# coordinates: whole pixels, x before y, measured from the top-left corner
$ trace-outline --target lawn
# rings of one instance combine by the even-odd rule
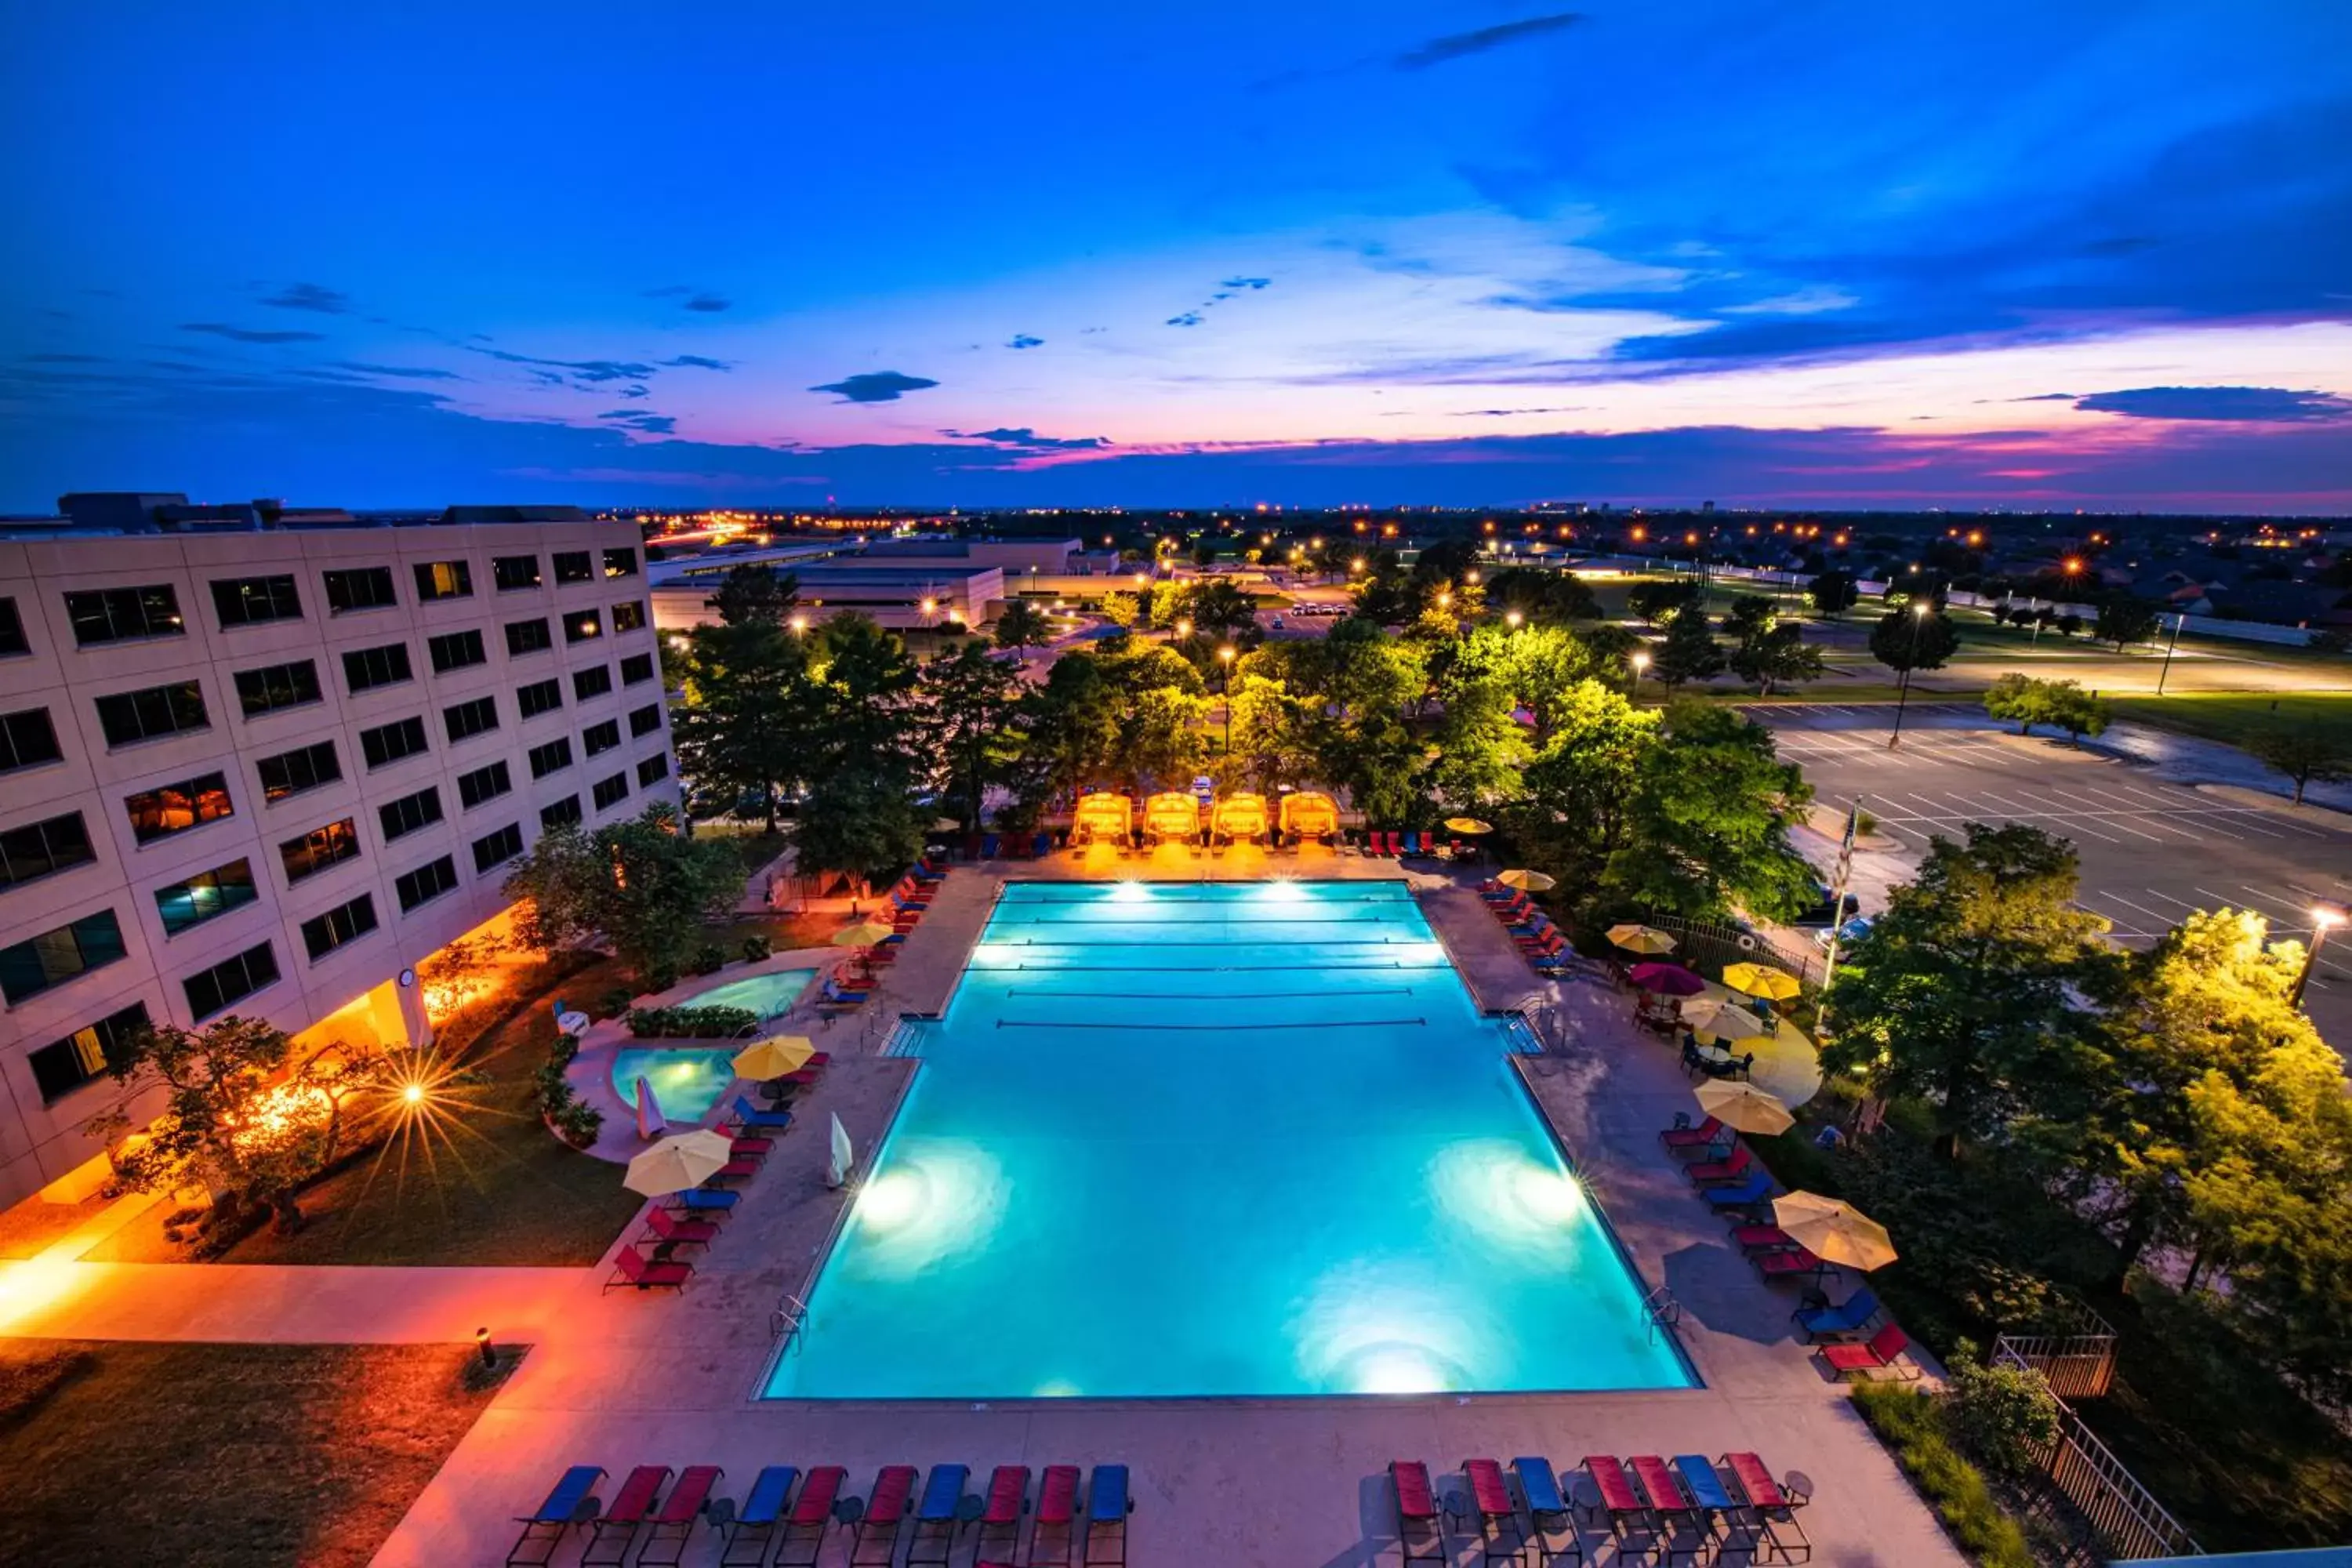
[[[16,1340],[0,1344],[0,1432],[8,1458],[8,1507],[0,1510],[0,1560],[58,1568],[138,1562],[196,1568],[300,1563],[305,1568],[357,1568],[370,1560],[491,1397],[463,1382],[470,1347],[167,1344]]]
[[[2243,694],[2200,693],[2162,697],[2116,697],[2107,699],[2116,718],[2241,747],[2260,734],[2293,730],[2309,733],[2328,732],[2352,751],[2352,692],[2338,693]]]

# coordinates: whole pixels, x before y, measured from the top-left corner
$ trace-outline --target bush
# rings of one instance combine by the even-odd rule
[[[772,952],[772,943],[770,938],[764,935],[754,935],[745,939],[740,945],[745,961],[754,963],[769,958]]]
[[[2035,1455],[2054,1440],[2058,1433],[2059,1405],[2040,1374],[2022,1368],[1986,1366],[1970,1355],[1950,1362],[1952,1400],[1948,1411],[1951,1425],[1975,1455],[1996,1472],[2011,1477],[2022,1477],[2036,1468]]]
[[[2036,1560],[2021,1527],[2001,1509],[1984,1476],[1949,1440],[1944,1414],[1934,1396],[1891,1384],[1858,1386],[1853,1396],[1853,1405],[1895,1457],[1921,1496],[1934,1506],[1948,1532],[1963,1551],[1985,1568],[2036,1568]]]
[[[627,1012],[635,994],[627,986],[614,986],[604,993],[598,999],[594,1016],[601,1018],[617,1017]]]
[[[662,963],[650,966],[645,973],[646,989],[650,992],[662,992],[677,985],[680,973],[675,965]]]
[[[593,1142],[601,1129],[604,1118],[600,1110],[575,1097],[568,1100],[562,1106],[549,1115],[549,1120],[566,1142],[576,1147],[583,1148]]]
[[[698,976],[714,973],[723,967],[726,962],[726,955],[723,949],[714,943],[708,943],[696,951],[688,963],[688,973]]]
[[[720,1006],[632,1009],[625,1019],[631,1034],[639,1038],[728,1038],[746,1034],[756,1026],[759,1018],[748,1009]]]

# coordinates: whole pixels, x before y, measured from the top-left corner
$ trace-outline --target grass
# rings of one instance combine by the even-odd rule
[[[2036,1568],[2036,1559],[2021,1527],[2001,1508],[1983,1473],[1954,1446],[1946,1429],[1945,1415],[1933,1395],[1890,1384],[1865,1384],[1853,1391],[1853,1405],[1895,1458],[1920,1495],[1934,1507],[1948,1533],[1969,1558],[1986,1568]]]
[[[2337,693],[2242,694],[2201,693],[2159,697],[2115,697],[2108,699],[2115,717],[2195,737],[2242,747],[2262,734],[2289,731],[2333,733],[2348,750],[2352,750],[2352,692]]]
[[[9,1505],[0,1511],[0,1560],[62,1567],[137,1561],[198,1568],[300,1563],[305,1568],[359,1568],[373,1555],[491,1397],[464,1384],[468,1347],[171,1344],[20,1341],[0,1343],[0,1439],[8,1456]]]

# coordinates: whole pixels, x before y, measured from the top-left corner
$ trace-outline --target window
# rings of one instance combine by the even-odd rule
[[[383,804],[378,808],[384,840],[391,842],[440,820],[443,815],[436,786],[430,786]]]
[[[542,582],[537,556],[501,556],[494,558],[494,579],[497,589],[501,592],[518,591],[539,587]]]
[[[499,727],[494,698],[485,697],[452,706],[443,710],[447,738],[453,743]]]
[[[405,644],[396,643],[369,648],[346,651],[341,657],[348,690],[353,695],[379,687],[406,682],[413,678],[409,651]]]
[[[224,629],[301,617],[302,613],[295,577],[289,574],[211,581],[210,588],[219,623]]]
[[[183,984],[194,1019],[198,1024],[221,1012],[236,1002],[275,983],[280,976],[271,944],[265,942],[187,978]]]
[[[521,855],[523,845],[520,824],[510,824],[473,842],[472,852],[478,873],[485,872],[496,866]]]
[[[594,564],[591,552],[556,552],[551,558],[555,580],[558,584],[570,584],[593,581],[594,574]]]
[[[360,739],[366,765],[372,770],[428,749],[422,717],[411,717],[383,725],[361,731]]]
[[[346,818],[281,843],[278,847],[289,883],[298,883],[330,868],[358,858],[361,850],[353,819]]]
[[[252,718],[278,710],[319,702],[322,698],[314,663],[309,659],[236,672],[235,682],[244,717]]]
[[[635,575],[638,569],[637,552],[632,547],[606,548],[603,552],[604,570],[607,579]]]
[[[332,613],[339,614],[390,607],[396,604],[393,574],[389,567],[377,566],[323,572],[326,596]]]
[[[34,709],[0,715],[0,773],[59,760],[61,755],[47,709]]]
[[[571,766],[573,761],[569,737],[563,737],[531,748],[527,756],[533,778],[537,779]]]
[[[101,727],[110,746],[120,746],[210,727],[199,684],[192,680],[97,698],[95,705]]]
[[[603,636],[603,626],[600,613],[593,608],[570,614],[563,617],[564,633],[567,643],[576,643]]]
[[[625,657],[621,662],[622,681],[625,685],[632,685],[654,679],[656,672],[654,657],[648,653]]]
[[[519,657],[547,650],[551,647],[552,642],[548,623],[544,618],[509,623],[503,627],[509,657]]]
[[[472,596],[470,564],[462,559],[444,562],[415,563],[413,567],[419,602],[429,603]]]
[[[667,754],[646,758],[638,763],[636,769],[637,783],[641,788],[652,785],[668,775],[668,760]]]
[[[553,710],[560,709],[562,703],[562,687],[559,679],[551,678],[517,688],[517,697],[521,717],[526,720]]]
[[[469,809],[509,792],[512,786],[509,764],[502,760],[462,774],[457,780],[462,808]]]
[[[411,911],[421,905],[456,888],[459,884],[453,857],[445,856],[395,879],[395,893],[404,913]]]
[[[573,677],[575,700],[583,701],[609,693],[614,687],[610,667],[599,666],[576,671]]]
[[[586,729],[582,734],[585,754],[592,757],[619,745],[621,742],[618,720],[609,720]]]
[[[71,812],[0,833],[0,889],[16,886],[93,860],[95,856],[80,813]]]
[[[540,814],[543,829],[551,830],[563,826],[580,823],[583,814],[579,798],[576,795],[542,807]]]
[[[646,624],[645,607],[642,602],[633,601],[612,605],[613,629],[616,635],[642,630]]]
[[[179,883],[157,889],[154,895],[164,932],[172,936],[255,901],[258,897],[248,859],[240,859],[199,874]]]
[[[148,586],[66,593],[64,596],[68,617],[79,646],[89,647],[126,640],[185,635],[174,589],[167,584]]]
[[[64,1038],[27,1054],[44,1104],[53,1104],[76,1089],[106,1074],[110,1053],[120,1054],[134,1036],[151,1022],[144,1004],[134,1003]]]
[[[377,929],[378,922],[371,894],[364,893],[301,923],[300,931],[309,957],[314,963],[337,949]]]
[[[127,955],[115,913],[110,907],[0,951],[0,995],[13,1005],[88,972]]]
[[[14,597],[0,597],[0,657],[29,655],[30,648]]]
[[[428,638],[428,650],[433,668],[436,674],[443,674],[487,662],[487,655],[481,632],[477,628],[435,636]]]
[[[616,773],[596,783],[592,789],[595,808],[601,811],[609,807],[627,796],[631,791],[625,773]]]
[[[257,766],[265,801],[273,803],[341,779],[340,763],[332,742],[323,742],[258,760]]]
[[[125,799],[126,811],[137,842],[143,844],[235,815],[224,773],[215,772],[131,795]]]
[[[659,731],[662,725],[662,711],[659,704],[649,704],[634,710],[629,714],[629,727],[632,737],[639,737]]]

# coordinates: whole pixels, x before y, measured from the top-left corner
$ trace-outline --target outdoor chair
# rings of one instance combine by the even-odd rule
[[[1048,1564],[1067,1568],[1073,1549],[1080,1478],[1079,1468],[1072,1465],[1049,1465],[1043,1469],[1028,1556],[1032,1568],[1043,1568]]]
[[[1656,1538],[1657,1522],[1620,1461],[1613,1457],[1595,1455],[1582,1459],[1587,1492],[1577,1503],[1587,1522],[1605,1528],[1619,1545],[1620,1556]]]
[[[708,1247],[719,1235],[717,1223],[709,1220],[681,1219],[672,1210],[656,1206],[647,1212],[645,1239],[649,1239],[665,1247],[699,1246]]]
[[[682,1470],[667,1500],[651,1518],[647,1536],[635,1560],[638,1568],[678,1568],[696,1525],[709,1510],[711,1490],[724,1472],[717,1466],[692,1466]]]
[[[797,1500],[792,1506],[780,1534],[776,1568],[815,1568],[825,1547],[827,1531],[834,1519],[836,1501],[847,1471],[840,1466],[823,1466],[811,1468]]]
[[[1794,1512],[1811,1494],[1809,1485],[1802,1498],[1775,1482],[1760,1457],[1749,1451],[1724,1455],[1717,1464],[1730,1470],[1735,1487],[1756,1517],[1777,1554],[1784,1563],[1810,1562],[1811,1547]],[[1799,1479],[1793,1472],[1789,1479],[1792,1484]]]
[[[1626,1463],[1637,1488],[1659,1525],[1659,1539],[1668,1568],[1679,1559],[1696,1563],[1711,1550],[1713,1536],[1706,1515],[1686,1496],[1672,1469],[1656,1455],[1633,1456]]]
[[[979,1521],[974,1548],[974,1563],[1011,1563],[1018,1546],[1021,1523],[1027,1508],[1028,1466],[1000,1466],[992,1473]]]
[[[690,1214],[722,1214],[731,1211],[740,1200],[741,1194],[731,1190],[698,1187],[671,1194],[672,1200],[679,1212]]]
[[[1800,1245],[1776,1224],[1742,1223],[1733,1226],[1730,1240],[1747,1255],[1795,1248]]]
[[[905,1560],[905,1568],[946,1568],[961,1528],[970,1471],[969,1467],[958,1464],[934,1465],[929,1472],[914,1514],[913,1531]]]
[[[1464,1460],[1460,1468],[1470,1489],[1466,1508],[1461,1515],[1465,1524],[1475,1514],[1483,1564],[1503,1562],[1517,1564],[1524,1561],[1525,1541],[1519,1536],[1517,1503],[1506,1482],[1501,1466],[1494,1458]]]
[[[1865,1287],[1856,1289],[1844,1302],[1835,1306],[1802,1307],[1792,1313],[1792,1321],[1810,1342],[1851,1339],[1862,1335],[1882,1310],[1874,1291]]]
[[[1724,1160],[1689,1163],[1684,1167],[1685,1173],[1694,1184],[1701,1185],[1734,1184],[1743,1181],[1755,1167],[1752,1156],[1744,1143],[1735,1143],[1730,1155]]]
[[[1900,1326],[1888,1321],[1863,1343],[1826,1343],[1818,1347],[1817,1353],[1840,1381],[1851,1376],[1867,1380],[1876,1372],[1892,1371],[1899,1381],[1913,1381],[1923,1375],[1922,1370],[1906,1355],[1910,1342]]]
[[[593,1492],[606,1473],[600,1466],[582,1465],[568,1468],[535,1511],[516,1521],[525,1527],[504,1560],[507,1568],[546,1568],[574,1525],[585,1528],[597,1517],[599,1505]]]
[[[1703,1188],[1700,1194],[1712,1207],[1719,1211],[1752,1210],[1765,1205],[1773,1194],[1773,1182],[1769,1173],[1759,1167],[1749,1171],[1746,1180],[1735,1185]]]
[[[624,1248],[615,1258],[615,1273],[604,1283],[604,1291],[626,1287],[641,1291],[657,1289],[667,1289],[681,1291],[693,1274],[693,1265],[677,1260],[648,1261],[632,1247]]]
[[[1435,1497],[1425,1464],[1420,1461],[1391,1460],[1389,1469],[1397,1501],[1397,1532],[1403,1563],[1421,1562],[1444,1563],[1449,1561]]]
[[[582,1568],[621,1568],[638,1532],[655,1510],[661,1489],[671,1473],[667,1466],[639,1466],[628,1475],[604,1515],[593,1522],[592,1535],[581,1559]]]
[[[1676,1455],[1670,1463],[1684,1492],[1703,1517],[1708,1536],[1722,1535],[1717,1555],[1738,1553],[1752,1563],[1759,1555],[1765,1536],[1759,1521],[1727,1489],[1714,1465],[1702,1455]]]
[[[1785,1248],[1750,1253],[1750,1261],[1768,1283],[1780,1280],[1821,1278],[1830,1273],[1831,1266],[1800,1245]]]
[[[1723,1143],[1727,1146],[1733,1131],[1712,1114],[1696,1127],[1689,1124],[1686,1113],[1678,1112],[1675,1124],[1659,1133],[1660,1140],[1667,1148],[1679,1153],[1709,1149]]]
[[[1540,1457],[1517,1457],[1510,1463],[1533,1530],[1527,1544],[1534,1549],[1540,1568],[1565,1561],[1580,1564],[1583,1561],[1581,1543],[1567,1498],[1549,1459]]]
[[[886,1466],[878,1472],[861,1517],[853,1523],[850,1563],[856,1568],[876,1565],[885,1568],[896,1559],[898,1533],[907,1515],[916,1475],[914,1466]]]
[[[747,1180],[759,1173],[760,1162],[753,1157],[730,1157],[730,1163],[712,1173],[706,1183],[722,1183]]]
[[[1083,1558],[1085,1568],[1123,1568],[1127,1561],[1127,1522],[1134,1505],[1130,1490],[1129,1467],[1123,1464],[1097,1465],[1093,1469],[1089,1485]]]
[[[795,1467],[782,1465],[762,1468],[744,1500],[722,1527],[726,1537],[719,1568],[759,1568],[766,1560],[782,1523],[798,1472]]]

